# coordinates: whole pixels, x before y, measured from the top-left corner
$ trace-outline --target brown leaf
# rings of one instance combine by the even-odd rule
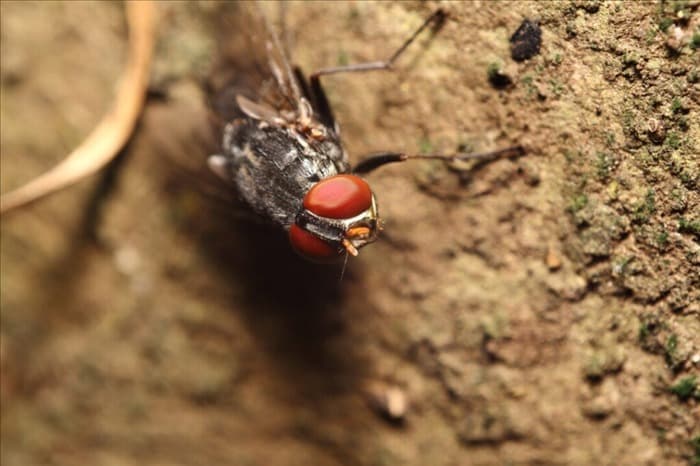
[[[155,22],[156,14],[155,5],[149,1],[128,1],[126,5],[130,39],[129,56],[113,106],[89,136],[58,165],[19,188],[0,197],[0,214],[27,204],[75,183],[97,172],[115,157],[131,136],[142,109],[145,100],[155,39]]]

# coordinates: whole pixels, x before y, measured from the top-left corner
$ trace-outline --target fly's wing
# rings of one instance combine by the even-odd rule
[[[233,119],[246,116],[275,113],[282,115],[297,111],[300,104],[300,90],[282,43],[273,24],[268,18],[271,12],[266,10],[282,8],[280,3],[262,4],[250,2],[235,2],[220,19],[221,25],[218,39],[219,51],[207,85],[209,104],[215,120],[222,126]],[[241,106],[241,101],[255,103],[255,110],[250,110],[253,106]]]
[[[222,156],[211,155],[222,153],[223,135],[225,126],[235,119],[248,117],[268,121],[297,114],[300,104],[299,88],[275,26],[267,19],[284,12],[279,3],[224,2],[217,5],[212,21],[217,47],[209,75],[205,84],[207,116],[201,119],[208,124],[208,143],[200,144],[198,150],[192,149],[184,150],[185,144],[168,144],[172,150],[168,150],[170,180],[169,191],[179,193],[191,191],[207,199],[198,211],[211,210],[212,214],[204,216],[212,223],[214,218],[231,217],[254,219],[260,221],[260,217],[254,216],[246,203],[242,201],[236,188],[216,174],[217,161],[225,161]],[[175,120],[184,120],[189,113],[180,113]],[[177,134],[188,134],[180,130]],[[169,142],[173,137],[165,137]]]
[[[190,100],[181,103],[176,97],[167,100],[170,112],[160,112],[160,106],[151,113],[158,113],[164,120],[157,123],[159,127],[159,153],[165,162],[165,168],[161,170],[167,177],[166,190],[179,198],[186,198],[186,205],[199,205],[194,210],[209,219],[231,217],[257,219],[240,199],[236,190],[213,172],[207,164],[208,157],[221,151],[223,129],[227,122],[247,116],[238,102],[255,102],[255,111],[262,112],[268,110],[272,112],[293,111],[294,107],[289,95],[289,86],[282,86],[275,76],[269,60],[268,45],[275,43],[269,37],[271,26],[267,26],[264,18],[256,6],[247,2],[223,2],[217,5],[208,22],[214,26],[212,32],[217,45],[208,77],[204,84],[206,102],[198,106]],[[285,58],[282,51],[276,55],[275,61]],[[173,110],[173,106],[181,104],[190,107]],[[284,69],[278,64],[277,69]]]

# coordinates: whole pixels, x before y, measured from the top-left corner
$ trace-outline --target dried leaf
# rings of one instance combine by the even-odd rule
[[[86,139],[58,165],[19,188],[0,197],[0,213],[22,206],[75,183],[97,172],[112,160],[127,142],[133,131],[142,110],[146,94],[155,39],[155,26],[156,12],[154,3],[147,1],[128,1],[126,5],[129,30],[129,58],[111,111],[105,115],[100,123]]]

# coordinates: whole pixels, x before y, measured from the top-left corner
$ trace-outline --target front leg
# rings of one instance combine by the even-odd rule
[[[334,118],[332,110],[320,80],[321,76],[333,74],[371,71],[386,70],[390,70],[397,59],[425,28],[434,23],[436,29],[442,26],[446,18],[446,14],[443,9],[438,9],[429,17],[423,23],[387,60],[354,64],[343,66],[324,68],[312,73],[309,78],[310,83],[309,90],[310,95],[314,108],[318,114],[319,119],[325,126],[335,129],[338,133],[338,128]],[[299,79],[299,74],[296,69],[297,75],[297,79]],[[301,81],[305,82],[302,77]]]

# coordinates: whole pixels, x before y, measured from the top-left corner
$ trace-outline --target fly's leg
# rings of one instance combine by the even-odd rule
[[[311,92],[308,82],[302,70],[298,66],[294,66],[293,70],[294,76],[300,89],[303,96],[312,103],[314,110],[317,110],[315,106],[314,97]]]
[[[514,158],[524,155],[525,152],[523,146],[513,146],[507,148],[488,152],[445,155],[436,154],[432,155],[413,155],[395,152],[388,152],[375,154],[358,163],[352,171],[358,174],[366,174],[386,164],[411,160],[439,160],[447,163],[456,161],[477,160],[489,161],[501,158]]]
[[[310,77],[310,84],[309,91],[313,107],[317,114],[318,119],[325,127],[332,128],[339,134],[339,128],[334,117],[332,109],[322,86],[318,75],[312,74]]]
[[[443,24],[447,14],[442,9],[438,9],[429,17],[423,23],[403,44],[390,58],[385,61],[379,61],[354,64],[344,66],[324,68],[313,73],[310,78],[312,82],[317,81],[320,76],[334,74],[350,72],[361,72],[379,70],[386,70],[391,69],[392,65],[421,32],[431,24],[435,24],[437,28]]]
[[[368,62],[336,67],[323,68],[311,74],[309,78],[310,82],[310,94],[316,111],[321,122],[328,127],[332,128],[336,127],[335,121],[332,110],[320,81],[321,76],[341,73],[362,72],[382,70],[391,70],[394,63],[399,57],[424,29],[433,23],[436,29],[442,25],[446,17],[446,13],[442,9],[438,9],[429,17],[424,22],[387,60],[383,61]]]
[[[391,70],[395,62],[410,45],[426,28],[432,24],[436,30],[442,26],[446,18],[446,14],[443,9],[439,9],[429,16],[424,22],[387,60],[355,64],[344,66],[324,68],[317,71],[310,75],[308,89],[315,109],[318,113],[319,120],[326,126],[337,128],[330,104],[320,81],[321,76],[341,73],[374,71],[381,70]],[[362,161],[353,169],[353,173],[368,173],[388,163],[400,162],[419,159],[428,160],[440,160],[446,162],[470,160],[482,160],[487,161],[503,157],[517,157],[524,154],[523,146],[515,146],[490,152],[447,155],[415,155],[393,152],[388,152],[376,154]]]

